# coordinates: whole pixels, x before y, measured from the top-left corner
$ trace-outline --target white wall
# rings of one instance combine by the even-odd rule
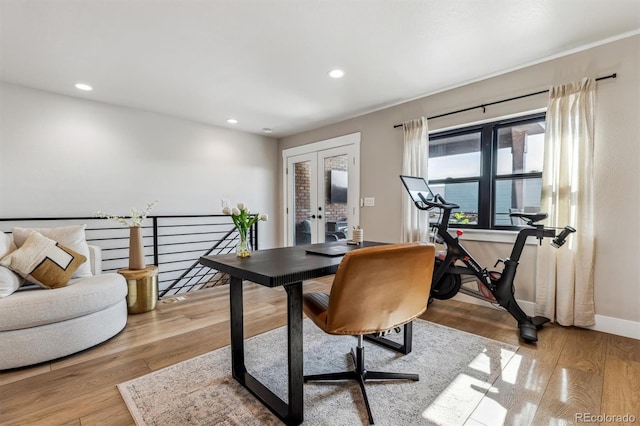
[[[636,35],[463,86],[321,128],[284,138],[279,141],[280,150],[304,144],[355,132],[361,132],[361,197],[376,197],[376,206],[361,209],[360,220],[368,239],[392,242],[400,240],[401,202],[404,191],[399,180],[402,158],[402,130],[393,128],[394,124],[422,116],[430,116],[537,91],[585,77],[597,77],[617,72],[618,78],[599,82],[597,92],[595,155],[596,232],[595,294],[596,312],[603,324],[608,317],[629,321],[636,337],[640,335],[640,237],[640,37]],[[429,121],[429,127],[433,130],[545,108],[548,96],[542,95],[488,107],[485,114],[480,109]],[[517,295],[527,301],[534,301],[534,268],[520,268]],[[505,252],[504,243],[486,252]]]
[[[35,217],[90,216],[98,210],[126,215],[131,207],[143,208],[149,201],[160,200],[152,214],[217,214],[221,212],[221,198],[248,203],[253,211],[274,215],[276,211],[277,159],[277,143],[275,139],[210,126],[163,115],[40,91],[0,82],[0,217]],[[260,248],[273,247],[277,241],[276,231],[277,223],[274,216],[268,223],[260,222]]]

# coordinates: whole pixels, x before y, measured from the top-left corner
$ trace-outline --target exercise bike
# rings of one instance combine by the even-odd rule
[[[556,235],[556,228],[546,228],[543,224],[537,223],[549,217],[546,213],[511,213],[510,217],[523,218],[527,226],[519,231],[510,256],[506,259],[498,259],[494,267],[503,262],[503,271],[490,271],[480,265],[459,241],[462,231],[458,230],[455,237],[448,230],[452,210],[460,208],[457,204],[447,202],[439,193],[434,196],[423,177],[400,176],[403,183],[416,207],[421,210],[439,209],[441,213],[440,221],[434,228],[435,242],[446,246],[446,252],[439,254],[435,260],[430,302],[434,299],[444,300],[452,298],[459,292],[500,306],[509,312],[518,322],[519,335],[526,343],[537,342],[537,333],[550,319],[540,316],[531,317],[525,314],[516,301],[514,295],[514,280],[521,255],[528,237],[534,236],[542,243],[543,238],[553,238],[551,245],[557,249],[566,242],[566,238],[576,230],[569,226],[565,226],[560,233]],[[468,283],[476,283],[477,289],[470,288]]]

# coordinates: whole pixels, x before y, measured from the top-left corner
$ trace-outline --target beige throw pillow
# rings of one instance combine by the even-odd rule
[[[38,232],[44,236],[57,242],[89,259],[90,255],[85,232],[86,225],[73,225],[53,228],[26,228],[16,227],[12,228],[13,237],[14,241],[19,249],[27,239],[30,233],[34,231]],[[91,267],[90,262],[86,261],[77,269],[72,278],[81,277],[85,277],[92,276]]]
[[[28,280],[46,288],[57,288],[66,286],[73,274],[82,263],[86,261],[86,257],[36,232],[31,232],[21,247],[0,260],[0,264],[9,268]]]

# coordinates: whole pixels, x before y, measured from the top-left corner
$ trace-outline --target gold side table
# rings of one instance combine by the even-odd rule
[[[128,314],[138,314],[151,311],[155,309],[158,298],[158,266],[151,265],[139,270],[121,269],[116,272],[123,275],[127,282],[128,288],[128,293],[126,298],[127,304]]]

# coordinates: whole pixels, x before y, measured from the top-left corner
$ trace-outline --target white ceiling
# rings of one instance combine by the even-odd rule
[[[324,125],[520,67],[640,30],[640,0],[189,0],[0,0],[0,77],[3,81],[63,94],[152,111],[259,134],[264,127],[273,129],[272,136],[279,137]],[[72,86],[79,80],[93,85],[94,91],[83,94]],[[333,80],[326,75],[332,68],[342,68],[347,73],[343,79]],[[235,126],[225,123],[230,116],[240,121]]]

